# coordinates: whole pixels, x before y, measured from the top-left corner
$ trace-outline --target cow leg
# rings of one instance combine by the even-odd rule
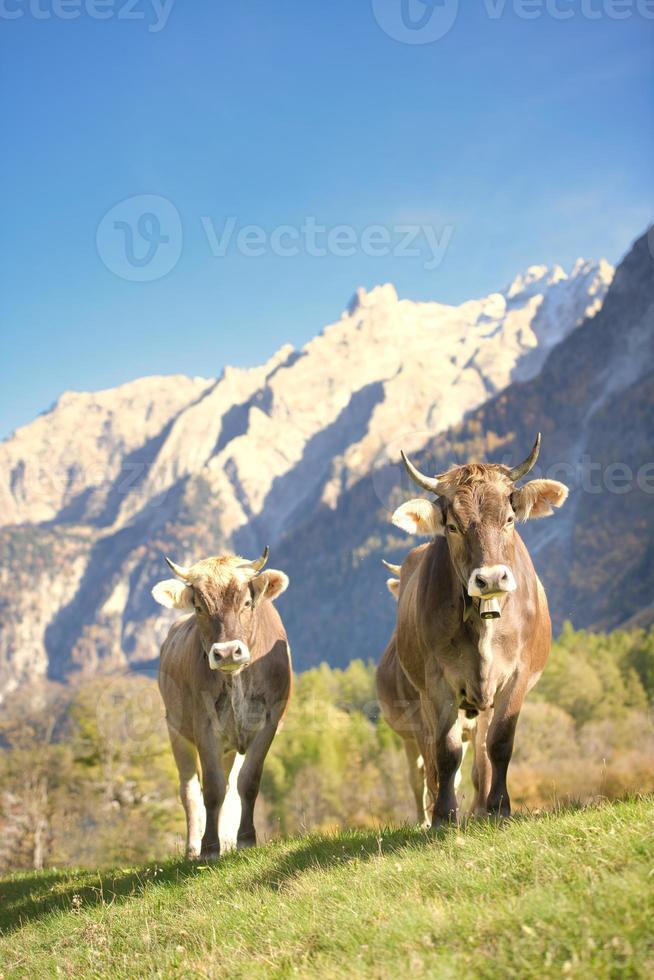
[[[265,759],[276,732],[277,724],[267,724],[256,736],[247,750],[238,778],[238,791],[241,801],[241,818],[237,838],[237,848],[242,849],[256,845],[256,833],[254,823],[254,809],[259,789]]]
[[[460,732],[456,723],[437,740],[435,749],[438,780],[438,793],[436,798],[432,820],[432,827],[436,828],[456,821],[458,816],[458,808],[455,789],[456,777],[462,761],[462,744]]]
[[[423,796],[423,804],[425,815],[425,822],[426,826],[431,826],[434,809],[434,803],[437,793],[437,778],[435,768],[435,762],[433,752],[430,756],[429,747],[430,743],[423,730],[419,738],[416,739],[422,760]]]
[[[486,813],[502,816],[510,816],[511,810],[510,798],[507,786],[507,773],[512,754],[516,727],[524,696],[524,689],[517,686],[501,693],[496,705],[492,720],[489,727],[487,738],[487,749],[492,771],[490,788],[486,803]]]
[[[414,795],[416,806],[418,824],[424,827],[429,826],[426,811],[426,786],[424,761],[417,743],[412,739],[408,739],[403,742],[408,764],[410,784]]]
[[[433,751],[432,767],[435,761],[435,774],[437,778],[437,788],[432,818],[432,829],[457,821],[458,809],[455,788],[456,777],[463,758],[461,730],[458,717],[458,709],[449,691],[440,698],[423,702],[423,715]]]
[[[501,816],[511,816],[511,806],[507,783],[507,776],[508,768],[512,755],[515,732],[518,716],[514,715],[493,723],[489,731],[488,742],[488,751],[492,768],[491,787],[487,798],[486,811],[490,814],[495,814]]]
[[[473,743],[474,756],[472,770],[472,779],[474,790],[474,795],[471,812],[477,815],[483,815],[487,813],[486,806],[491,783],[491,764],[487,749],[487,735],[492,713],[488,710],[481,713],[478,717]]]
[[[206,814],[206,824],[201,849],[201,858],[209,860],[216,860],[220,855],[220,846],[218,832],[218,817],[226,792],[226,781],[221,764],[221,755],[213,733],[209,732],[207,738],[198,746],[202,770],[202,788]]]
[[[221,854],[236,848],[238,830],[240,825],[242,808],[237,783],[238,777],[244,761],[245,756],[232,751],[223,757],[223,766],[227,784],[226,794],[220,812],[218,826]]]
[[[169,727],[169,735],[172,749],[179,775],[180,798],[185,812],[187,829],[185,853],[187,859],[192,860],[199,857],[202,837],[205,821],[205,811],[198,773],[198,760],[195,746]]]

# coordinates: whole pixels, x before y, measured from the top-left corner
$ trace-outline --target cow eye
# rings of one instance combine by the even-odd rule
[[[250,608],[252,605],[252,600],[251,598],[247,598],[244,604],[244,608]]]
[[[514,515],[510,515],[507,520],[506,524],[507,528],[515,524],[515,519]]]
[[[449,523],[447,525],[447,529],[450,533],[454,533],[454,534],[458,533],[458,528],[455,524]]]

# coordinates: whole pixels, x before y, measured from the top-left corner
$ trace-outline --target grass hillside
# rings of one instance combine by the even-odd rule
[[[100,873],[88,870],[17,874],[0,879],[0,973],[3,977],[100,976],[242,977],[299,975],[305,977],[400,976],[481,977],[652,977],[654,967],[654,798],[520,817],[505,823],[479,822],[433,835],[414,829],[297,838],[226,857],[215,866],[194,865],[179,861]]]

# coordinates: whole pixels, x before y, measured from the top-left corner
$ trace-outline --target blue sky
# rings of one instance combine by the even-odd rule
[[[654,215],[654,18],[649,0],[506,0],[444,0],[432,16],[456,16],[449,30],[431,43],[404,43],[399,0],[250,0],[246,3],[174,0],[163,14],[160,0],[0,0],[4,148],[0,162],[4,220],[0,228],[3,259],[0,438],[50,405],[64,389],[99,389],[154,372],[217,375],[225,364],[258,364],[287,340],[298,347],[339,315],[357,286],[393,281],[402,297],[458,302],[500,288],[528,264],[558,262],[568,266],[579,255],[617,260]],[[443,253],[431,251],[421,230],[408,257],[399,249],[403,226],[428,227]],[[332,231],[341,243],[323,255],[327,232],[307,246],[306,221]],[[230,216],[235,230],[222,256],[211,250]],[[236,236],[249,224],[262,229],[243,248]],[[282,226],[280,245],[296,255],[280,255],[269,237]],[[410,0],[409,13],[417,18],[428,10],[420,0]]]

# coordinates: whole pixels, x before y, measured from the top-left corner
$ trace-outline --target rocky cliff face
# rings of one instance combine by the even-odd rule
[[[182,562],[227,548],[253,555],[270,543],[276,565],[287,559],[309,584],[322,569],[335,588],[324,609],[336,602],[346,618],[357,614],[337,572],[343,561],[375,549],[361,537],[355,502],[371,472],[383,473],[399,442],[416,451],[504,393],[537,382],[549,353],[582,331],[591,331],[614,272],[606,263],[579,261],[568,276],[559,268],[531,267],[505,290],[457,307],[400,300],[391,285],[357,293],[343,316],[298,352],[285,346],[263,366],[247,370],[227,368],[217,380],[179,377],[147,378],[102,393],[65,393],[53,408],[0,444],[0,539],[2,595],[0,615],[0,692],[46,672],[54,677],[152,659],[168,619],[153,606],[148,589],[162,572],[162,550]],[[322,617],[306,606],[294,587],[285,599],[300,667],[335,652],[325,636],[304,652],[303,635]],[[376,494],[370,503],[378,539],[390,530]],[[329,529],[320,554],[305,547],[323,525]],[[336,657],[341,662],[366,651],[354,648]]]
[[[548,594],[555,630],[568,618],[575,626],[608,629],[625,624],[646,625],[654,620],[654,281],[654,256],[643,236],[621,263],[600,311],[566,336],[550,353],[540,371],[528,381],[517,380],[465,416],[461,422],[430,440],[428,453],[417,454],[415,460],[424,472],[440,472],[453,463],[474,459],[515,463],[526,455],[538,430],[543,432],[543,449],[537,474],[561,479],[573,489],[566,506],[550,519],[528,523],[521,529]],[[386,576],[379,559],[400,561],[413,541],[390,525],[390,510],[405,496],[416,496],[396,460],[393,466],[382,467],[358,482],[340,501],[337,516],[322,508],[286,537],[276,555],[295,583],[293,601],[288,603],[287,621],[291,634],[302,638],[303,655],[310,664],[324,658],[339,666],[355,656],[378,658],[393,628],[394,608],[383,584]],[[307,552],[318,557],[312,568],[304,558]]]

